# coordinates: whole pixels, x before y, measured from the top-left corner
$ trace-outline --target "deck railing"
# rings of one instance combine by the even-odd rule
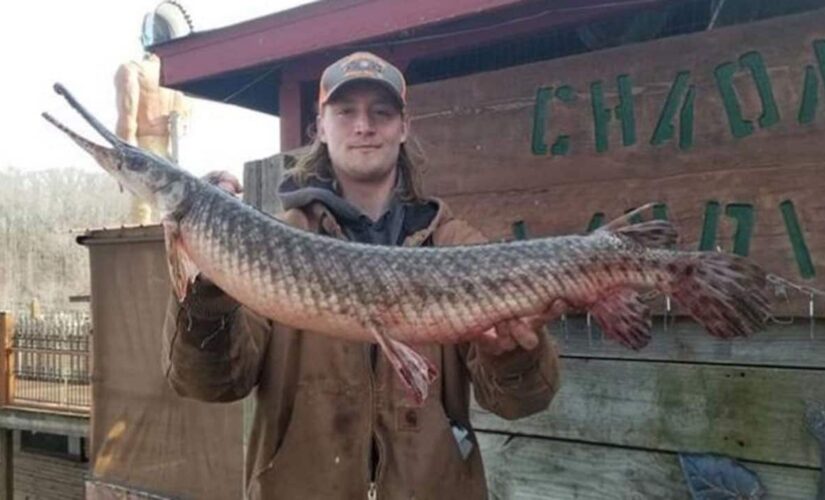
[[[8,313],[0,313],[0,331],[5,349],[4,363],[5,383],[1,393],[3,405],[11,406],[34,407],[51,411],[88,412],[91,404],[91,388],[90,384],[91,366],[90,348],[92,331],[90,318],[87,313],[74,312],[50,314],[36,317],[24,315],[14,318]]]

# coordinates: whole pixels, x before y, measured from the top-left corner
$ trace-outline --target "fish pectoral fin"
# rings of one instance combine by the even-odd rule
[[[600,298],[589,310],[604,334],[626,347],[636,350],[643,348],[650,341],[651,319],[649,307],[641,301],[639,294],[634,290],[627,288],[619,288]]]
[[[389,338],[381,328],[374,327],[370,329],[379,345],[404,385],[409,391],[413,402],[417,405],[422,405],[428,394],[430,384],[437,379],[437,369],[430,361],[405,343]]]
[[[199,273],[199,270],[187,253],[183,244],[178,223],[172,220],[164,219],[162,223],[164,227],[166,251],[172,285],[174,292],[179,301],[182,302],[187,295],[189,286],[195,279]]]

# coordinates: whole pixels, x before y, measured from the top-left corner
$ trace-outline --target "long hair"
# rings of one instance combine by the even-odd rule
[[[405,202],[418,202],[424,199],[422,183],[422,170],[421,165],[424,159],[419,144],[409,135],[407,141],[401,144],[397,161],[398,172],[401,177],[403,189],[401,196]],[[316,134],[312,133],[313,141],[308,152],[297,159],[295,164],[290,170],[290,174],[300,186],[306,186],[312,178],[328,181],[334,181],[335,177],[328,150],[327,145],[320,141]]]

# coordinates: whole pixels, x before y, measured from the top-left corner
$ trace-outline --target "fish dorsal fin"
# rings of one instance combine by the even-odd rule
[[[674,227],[670,222],[662,220],[653,220],[623,227],[614,231],[615,233],[628,238],[638,244],[646,247],[655,248],[668,248],[673,246],[677,243],[678,234]]]
[[[654,248],[667,248],[676,245],[678,234],[674,226],[669,221],[656,219],[645,222],[634,223],[633,220],[643,216],[642,214],[651,212],[655,204],[646,204],[623,215],[600,227],[596,232],[609,232],[623,236],[642,246]]]
[[[626,226],[634,225],[633,220],[637,218],[643,218],[645,214],[652,214],[654,203],[650,203],[632,210],[612,220],[606,224],[601,226],[598,230],[615,231]]]

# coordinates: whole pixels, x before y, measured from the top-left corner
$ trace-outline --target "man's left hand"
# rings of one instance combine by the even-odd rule
[[[497,356],[511,351],[519,347],[525,350],[533,350],[539,343],[538,332],[545,322],[542,317],[536,316],[525,318],[519,318],[503,321],[477,338],[476,343],[485,353]]]

